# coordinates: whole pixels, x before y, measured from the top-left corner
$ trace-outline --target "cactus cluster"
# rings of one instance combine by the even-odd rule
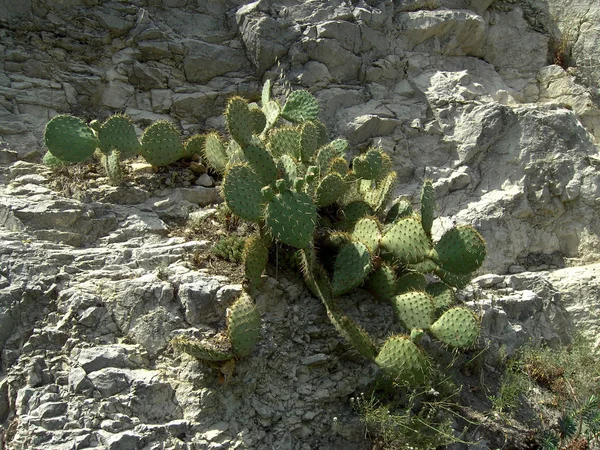
[[[306,91],[294,91],[282,106],[272,97],[269,81],[263,88],[261,105],[249,103],[240,97],[230,98],[225,113],[230,141],[214,133],[206,134],[203,144],[203,156],[212,169],[224,175],[222,191],[225,202],[233,214],[258,225],[259,232],[248,239],[244,253],[244,269],[251,293],[260,286],[261,276],[266,267],[270,248],[275,241],[295,247],[307,287],[323,302],[333,326],[360,354],[378,364],[384,374],[394,381],[412,384],[422,383],[427,377],[430,365],[428,357],[419,344],[425,332],[450,347],[466,348],[474,344],[479,334],[478,320],[472,312],[454,304],[454,289],[464,286],[485,258],[485,243],[477,231],[469,226],[452,228],[436,243],[431,236],[435,213],[435,193],[431,181],[426,181],[422,189],[420,214],[416,213],[407,201],[399,201],[386,211],[386,204],[396,177],[389,157],[379,149],[371,148],[350,162],[345,158],[349,143],[342,139],[328,140],[324,126],[318,120],[319,108],[316,99]],[[378,298],[391,302],[406,334],[389,337],[380,347],[359,324],[344,313],[338,305],[337,298],[362,285]],[[185,346],[179,345],[182,350],[196,355]]]
[[[86,124],[82,119],[68,115],[57,115],[46,124],[44,138],[48,151],[44,157],[44,163],[52,168],[70,163],[81,162],[96,154],[111,183],[117,185],[123,180],[121,161],[141,154],[153,166],[165,166],[183,158],[190,158],[195,154],[200,154],[204,149],[207,136],[196,134],[183,143],[177,128],[171,122],[160,120],[146,128],[141,138],[137,137],[135,129],[129,117],[117,113],[102,123],[96,120]]]

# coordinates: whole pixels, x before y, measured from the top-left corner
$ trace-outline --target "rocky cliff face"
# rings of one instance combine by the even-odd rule
[[[493,344],[513,349],[526,341],[568,342],[576,323],[597,336],[598,261],[600,254],[600,157],[595,143],[600,136],[600,112],[597,107],[599,7],[591,0],[473,0],[331,1],[273,0],[245,1],[139,0],[129,2],[0,0],[0,207],[0,337],[2,365],[0,375],[0,419],[8,448],[143,448],[364,448],[368,446],[347,405],[348,396],[367,385],[374,373],[358,358],[349,358],[318,303],[290,279],[272,279],[260,304],[266,325],[256,356],[241,361],[230,384],[219,387],[208,371],[190,359],[173,355],[167,344],[175,331],[194,326],[201,336],[219,329],[225,309],[241,288],[217,273],[200,272],[184,262],[186,255],[206,251],[211,242],[168,237],[170,225],[219,201],[218,191],[192,173],[179,187],[146,188],[134,184],[110,189],[100,178],[69,198],[54,191],[51,174],[40,165],[43,126],[55,114],[69,112],[91,119],[125,111],[141,129],[160,117],[175,122],[185,134],[223,128],[222,109],[233,93],[257,100],[264,79],[278,80],[276,94],[290,87],[308,89],[319,99],[330,135],[347,137],[356,153],[370,145],[381,146],[393,159],[400,179],[395,194],[413,197],[425,178],[433,178],[439,207],[438,234],[454,222],[474,224],[488,242],[488,256],[478,280],[462,295],[482,312],[484,329]],[[372,310],[360,296],[350,309],[384,335],[392,329],[391,313],[380,306]]]

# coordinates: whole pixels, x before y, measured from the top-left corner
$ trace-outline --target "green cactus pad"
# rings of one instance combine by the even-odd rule
[[[238,357],[249,356],[260,339],[261,331],[261,322],[260,315],[252,299],[248,294],[244,292],[240,296],[227,311],[228,332],[234,354]]]
[[[171,345],[177,350],[188,354],[198,359],[205,361],[226,361],[234,358],[233,352],[221,349],[213,344],[208,342],[196,340],[182,336],[174,338],[171,342]]]
[[[393,223],[402,218],[413,216],[414,212],[411,204],[407,200],[401,199],[394,203],[392,207],[389,210],[384,221],[384,223],[388,224]]]
[[[361,180],[359,186],[359,190],[363,196],[365,202],[369,204],[375,211],[379,211],[382,209],[386,202],[393,186],[396,180],[397,174],[394,172],[390,171],[380,180],[376,182],[369,180]]]
[[[299,248],[304,248],[312,241],[317,215],[316,207],[308,195],[303,192],[284,190],[275,196],[273,200],[267,204],[265,212],[265,221],[268,231],[272,237],[288,245]]]
[[[356,222],[352,235],[354,239],[364,243],[372,254],[374,254],[378,251],[381,238],[381,228],[377,219],[373,217],[363,217]]]
[[[321,180],[316,190],[315,202],[318,207],[325,207],[331,205],[337,201],[340,196],[344,193],[345,188],[345,184],[342,176],[337,173],[330,173]]]
[[[334,296],[342,295],[350,291],[363,283],[372,268],[372,259],[368,249],[365,245],[360,242],[352,242],[343,246],[336,258],[332,280],[332,288]]]
[[[445,283],[441,282],[427,284],[426,290],[433,298],[436,311],[444,310],[450,307],[454,302],[455,298],[453,289]]]
[[[317,153],[316,160],[316,164],[319,170],[320,176],[323,177],[327,174],[331,163],[335,158],[339,157],[339,155],[334,147],[330,144],[320,148]]]
[[[337,308],[328,308],[328,315],[333,325],[343,338],[348,341],[357,352],[363,356],[371,360],[374,360],[376,355],[376,347],[373,341],[365,330],[352,319],[338,311]]]
[[[442,281],[448,285],[456,288],[461,289],[467,286],[472,278],[471,274],[456,274],[443,269],[439,267],[435,267],[434,272]]]
[[[69,162],[79,162],[91,157],[98,145],[98,141],[91,128],[89,128],[83,120],[69,115],[59,115],[51,119],[46,126],[44,136],[45,143],[52,155],[62,161]]]
[[[56,168],[66,166],[70,164],[57,158],[48,151],[44,156],[42,161],[45,166],[52,168]]]
[[[284,178],[287,182],[288,186],[292,186],[298,177],[298,166],[295,160],[291,156],[287,155],[282,155],[277,162],[278,167]]]
[[[252,117],[253,123],[253,133],[256,135],[260,135],[264,130],[267,124],[266,116],[260,108],[254,103],[249,105],[249,109]]]
[[[373,209],[369,205],[364,202],[360,201],[356,201],[348,204],[340,212],[341,217],[338,225],[340,229],[347,230],[352,230],[357,222],[360,218],[373,215]]]
[[[387,155],[384,155],[380,149],[369,148],[366,153],[354,158],[352,162],[352,169],[358,178],[369,180],[376,180],[382,178],[389,170],[391,164]]]
[[[337,154],[336,156],[342,157],[345,156],[349,145],[348,141],[344,139],[335,139],[328,144],[334,149]]]
[[[369,276],[366,282],[366,288],[377,298],[390,301],[396,294],[396,280],[395,271],[387,264],[383,263],[380,267]]]
[[[281,116],[285,119],[296,123],[311,120],[317,120],[320,110],[319,104],[312,94],[303,90],[295,91],[290,94],[281,112]]]
[[[429,238],[431,239],[431,232],[432,226],[435,216],[436,201],[435,198],[435,191],[431,180],[426,180],[422,188],[420,200],[421,206],[421,220],[424,230]]]
[[[333,172],[338,173],[343,176],[343,177],[347,175],[349,170],[349,166],[347,162],[344,158],[340,157],[336,157],[331,160],[329,165],[328,172],[331,173]]]
[[[267,104],[271,99],[271,88],[272,84],[270,79],[267,79],[264,84],[262,89],[261,96],[261,102],[263,106]]]
[[[218,133],[213,132],[206,135],[202,154],[207,164],[216,172],[222,174],[225,172],[229,159],[226,149]]]
[[[301,159],[303,162],[308,164],[311,160],[319,147],[319,128],[316,122],[308,121],[303,123],[300,130],[301,140]]]
[[[478,232],[471,226],[459,226],[446,232],[435,246],[436,256],[433,260],[443,269],[456,274],[468,274],[478,269],[482,264],[486,255],[486,248],[484,240]]]
[[[145,130],[141,140],[142,144],[141,152],[146,161],[155,166],[164,166],[175,162],[183,157],[184,153],[184,147],[181,141],[180,134],[176,127],[171,122],[165,121],[157,121],[151,125]]]
[[[242,163],[248,163],[245,157],[241,146],[233,139],[232,139],[227,142],[226,154],[229,159],[226,166]]]
[[[278,158],[286,154],[299,161],[301,157],[301,136],[299,131],[293,127],[278,127],[280,128],[273,129],[270,134],[268,140],[268,146],[274,158]]]
[[[265,130],[270,129],[277,121],[280,115],[281,109],[278,103],[274,100],[271,100],[266,103],[263,103],[263,112],[265,116],[266,120],[266,125]]]
[[[435,310],[434,306],[433,299],[429,294],[419,291],[412,291],[395,296],[392,302],[396,313],[405,328],[408,330],[415,328],[426,329],[432,324]]]
[[[397,335],[391,337],[385,342],[375,360],[385,376],[392,381],[399,384],[407,384],[410,386],[415,386],[424,383],[429,373],[429,362],[424,352],[406,336]]]
[[[264,186],[265,185],[273,184],[277,179],[278,171],[275,163],[269,152],[267,152],[264,148],[250,145],[243,148],[243,152],[246,159],[251,167],[259,176]]]
[[[263,214],[263,198],[262,189],[264,186],[259,176],[246,164],[237,164],[229,168],[225,174],[222,188],[224,199],[227,205],[233,213],[242,218],[254,222],[259,222]]]
[[[339,250],[345,245],[349,243],[353,242],[352,235],[348,233],[342,232],[329,232],[325,237],[323,244],[324,246],[334,250]]]
[[[198,134],[194,134],[184,142],[184,158],[191,158],[195,155],[202,156],[204,152],[206,137],[205,135]]]
[[[463,307],[458,307],[447,310],[435,323],[431,324],[430,331],[435,337],[446,345],[457,348],[467,348],[473,345],[477,341],[480,331],[479,321],[472,311]]]
[[[107,119],[98,131],[98,135],[99,147],[102,152],[108,155],[113,148],[120,152],[121,158],[126,159],[136,156],[141,151],[141,145],[136,135],[135,129],[131,121],[127,116],[121,115],[113,115]]]
[[[102,153],[101,163],[108,177],[111,185],[117,186],[121,184],[123,180],[123,174],[121,166],[120,161],[121,156],[119,151],[113,149],[109,154]]]
[[[396,292],[400,294],[411,291],[420,291],[425,290],[427,285],[427,281],[426,277],[422,273],[416,272],[410,272],[398,277],[396,287]]]
[[[404,264],[412,264],[420,262],[428,256],[431,250],[431,244],[418,219],[410,217],[401,219],[394,224],[383,236],[381,242],[381,247],[392,254],[398,261]]]
[[[246,239],[243,256],[245,277],[249,280],[251,284],[257,287],[261,286],[261,276],[267,266],[269,250],[260,236],[252,236]]]
[[[252,144],[252,136],[255,131],[255,120],[251,112],[245,99],[239,96],[235,96],[229,99],[225,113],[228,131],[235,140],[243,147]]]

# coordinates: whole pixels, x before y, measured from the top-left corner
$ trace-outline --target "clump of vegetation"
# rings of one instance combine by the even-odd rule
[[[461,439],[454,428],[457,419],[463,419],[458,412],[457,403],[461,388],[454,382],[452,376],[447,376],[445,371],[439,371],[432,378],[427,386],[419,389],[397,390],[390,390],[385,384],[375,388],[366,394],[362,393],[350,399],[352,407],[359,416],[367,433],[380,448],[388,450],[428,450],[455,443],[471,444]]]
[[[486,251],[484,240],[472,226],[459,226],[448,231],[435,243],[431,232],[436,209],[435,191],[431,180],[425,180],[421,194],[421,207],[418,213],[406,202],[398,202],[388,209],[387,202],[396,177],[390,158],[380,149],[370,148],[349,163],[346,155],[349,144],[345,139],[330,140],[322,123],[318,121],[319,104],[308,91],[293,91],[283,105],[271,97],[270,81],[263,88],[260,106],[235,95],[228,102],[225,114],[230,140],[209,132],[204,140],[204,158],[213,171],[223,174],[222,192],[226,204],[233,215],[253,224],[257,231],[247,238],[243,251],[244,271],[250,295],[261,287],[262,274],[266,268],[273,247],[284,245],[296,251],[305,281],[311,291],[323,304],[334,327],[359,354],[376,363],[391,383],[421,385],[430,375],[430,359],[420,342],[426,333],[450,348],[468,349],[478,340],[480,326],[477,317],[467,308],[455,304],[454,290],[466,285],[485,259]],[[358,322],[344,313],[338,303],[338,298],[351,292],[362,285],[380,299],[391,302],[405,331],[382,342],[376,342]],[[222,253],[235,258],[234,240],[223,241]],[[203,342],[189,343],[200,347]]]
[[[510,414],[521,408],[524,402],[528,402],[533,409],[538,410],[540,419],[538,441],[542,450],[562,450],[589,449],[591,445],[600,443],[600,401],[598,395],[600,391],[600,362],[590,343],[581,337],[577,337],[572,345],[553,349],[545,347],[523,349],[517,357],[508,362],[497,394],[491,397],[494,409],[498,412]],[[546,400],[535,404],[531,401],[532,394],[535,390],[539,391]]]
[[[243,255],[245,243],[245,238],[239,236],[234,234],[234,235],[223,237],[211,248],[211,252],[216,256],[225,260],[239,264],[243,262]]]

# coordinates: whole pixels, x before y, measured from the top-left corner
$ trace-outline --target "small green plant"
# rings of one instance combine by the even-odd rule
[[[362,393],[350,399],[352,407],[359,416],[368,434],[382,448],[388,450],[427,450],[454,443],[469,444],[457,436],[453,426],[454,419],[461,417],[456,409],[460,389],[450,378],[445,377],[441,371],[434,381],[425,388],[403,391],[385,389],[381,390],[375,389],[366,394]]]
[[[234,234],[234,235],[221,238],[211,249],[211,253],[220,258],[232,262],[239,264],[243,262],[243,257],[245,242],[244,238]]]
[[[526,402],[537,411],[540,418],[538,440],[541,450],[587,450],[591,445],[600,443],[600,401],[598,397],[600,390],[600,362],[590,342],[578,335],[571,345],[554,348],[543,347],[539,348],[527,347],[522,349],[516,357],[508,361],[498,392],[490,398],[495,411],[502,413],[514,413],[521,409]],[[534,395],[547,399],[540,402],[531,400]]]
[[[531,383],[527,375],[513,366],[508,368],[501,377],[500,386],[497,393],[489,397],[493,407],[494,411],[503,414],[514,412],[522,405],[522,402],[531,386]]]

